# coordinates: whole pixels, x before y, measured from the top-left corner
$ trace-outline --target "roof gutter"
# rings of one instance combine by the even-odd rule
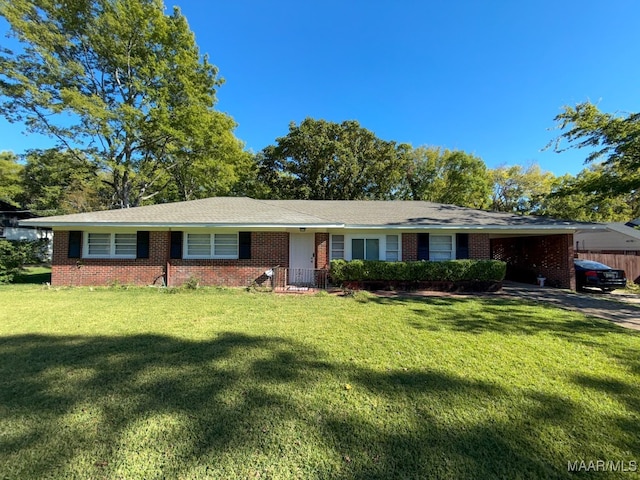
[[[134,222],[129,223],[123,222],[66,222],[44,221],[28,221],[18,223],[21,225],[28,226],[62,227],[77,228],[94,228],[98,227],[139,228],[310,228],[344,228],[345,224],[303,224],[299,223],[291,224],[238,223],[176,223]]]

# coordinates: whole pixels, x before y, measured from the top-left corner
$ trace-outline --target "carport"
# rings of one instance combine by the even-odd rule
[[[506,280],[532,284],[536,284],[536,279],[540,275],[546,278],[545,284],[554,287],[567,288],[575,290],[575,275],[573,263],[574,256],[573,243],[573,233],[556,233],[542,235],[538,234],[506,235],[490,235],[490,242],[491,258],[507,262],[507,269]]]

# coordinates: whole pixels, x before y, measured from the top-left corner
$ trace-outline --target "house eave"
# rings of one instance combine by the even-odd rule
[[[395,225],[345,225],[344,229],[373,230],[401,230],[405,231],[418,230],[429,230],[476,231],[482,233],[501,232],[506,231],[522,233],[534,232],[555,233],[571,233],[582,227],[565,225],[561,226],[557,225],[476,225],[454,224],[425,224],[413,225],[401,224]]]
[[[336,230],[388,230],[417,231],[431,230],[452,231],[472,231],[481,233],[506,232],[528,234],[543,233],[547,234],[558,233],[573,233],[579,230],[596,230],[603,229],[603,226],[567,225],[553,225],[549,224],[537,225],[476,225],[454,224],[357,224],[322,223],[191,223],[177,222],[173,223],[163,222],[59,222],[36,219],[18,223],[22,226],[51,228],[62,230],[100,228],[120,228],[157,229],[198,229],[202,228],[247,229],[271,230],[275,229]]]
[[[203,228],[269,229],[289,229],[293,228],[318,229],[327,229],[344,228],[344,224],[301,224],[297,223],[293,224],[241,223],[178,223],[156,222],[52,222],[34,222],[30,221],[27,225],[32,226],[38,226],[55,228],[67,230],[76,228],[80,229],[95,228],[140,228],[163,229],[180,229]]]

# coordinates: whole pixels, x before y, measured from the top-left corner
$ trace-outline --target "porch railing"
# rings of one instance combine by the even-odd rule
[[[272,278],[274,290],[285,291],[302,291],[312,289],[326,289],[328,285],[328,269],[322,269],[293,268],[281,267],[277,267],[273,269],[273,276]]]

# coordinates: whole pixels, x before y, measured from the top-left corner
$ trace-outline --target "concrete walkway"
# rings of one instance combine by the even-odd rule
[[[640,296],[619,291],[608,294],[600,293],[595,291],[587,293],[578,293],[567,290],[509,282],[505,282],[502,291],[497,293],[509,297],[521,298],[532,301],[546,302],[565,309],[577,311],[587,315],[605,319],[627,328],[640,330]]]

